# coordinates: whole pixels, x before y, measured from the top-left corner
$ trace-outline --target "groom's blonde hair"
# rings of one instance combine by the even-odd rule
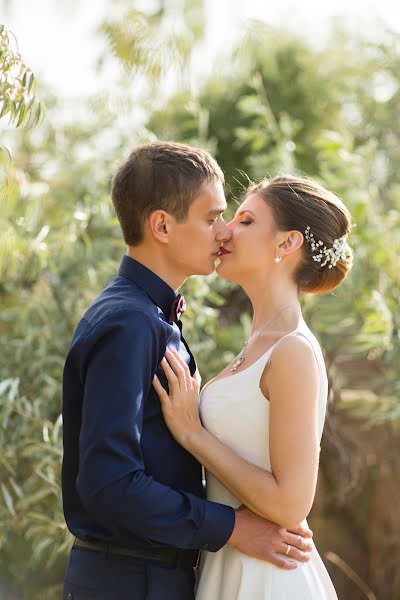
[[[155,142],[134,148],[125,162],[120,166],[113,179],[112,186],[112,199],[121,227],[126,245],[137,246],[143,239],[145,221],[154,210],[164,210],[174,216],[179,223],[186,220],[190,206],[206,183],[213,181],[224,183],[224,176],[218,164],[208,151],[185,144],[169,142]]]

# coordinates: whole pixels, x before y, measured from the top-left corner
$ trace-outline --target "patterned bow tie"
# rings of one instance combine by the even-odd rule
[[[178,294],[172,304],[170,313],[169,318],[169,322],[171,323],[176,322],[180,319],[186,308],[186,303],[184,297],[180,294]]]

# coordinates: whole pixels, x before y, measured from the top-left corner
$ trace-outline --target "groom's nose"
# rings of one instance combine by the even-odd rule
[[[222,243],[228,241],[232,236],[232,234],[230,230],[229,230],[225,221],[221,220],[216,233],[216,240],[217,240]]]

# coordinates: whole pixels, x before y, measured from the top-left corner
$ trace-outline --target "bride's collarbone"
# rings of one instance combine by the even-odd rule
[[[220,374],[229,374],[233,375],[245,370],[257,362],[286,334],[279,334],[269,335],[264,337],[253,344],[249,341],[245,350],[245,356],[241,363],[236,368],[234,372],[232,372],[232,367],[239,358],[243,351],[243,348],[231,362]]]

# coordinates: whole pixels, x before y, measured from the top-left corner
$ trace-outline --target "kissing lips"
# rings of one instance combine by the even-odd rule
[[[225,249],[225,248],[221,247],[218,254],[218,258],[219,257],[232,253]]]

